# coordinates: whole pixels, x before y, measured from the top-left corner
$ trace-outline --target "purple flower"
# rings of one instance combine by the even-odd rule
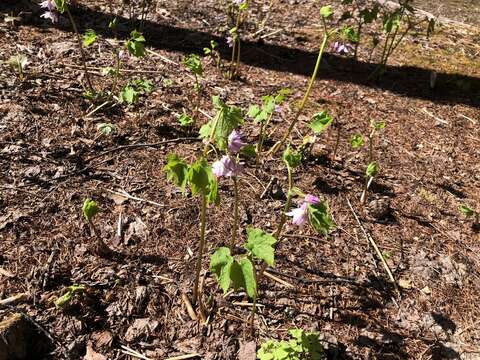
[[[53,22],[51,23],[56,23],[58,20],[58,14],[54,11],[46,11],[45,13],[40,16],[41,17],[47,19],[49,19]]]
[[[245,3],[246,0],[232,0],[232,3],[237,6],[239,6]]]
[[[333,51],[339,54],[344,55],[348,55],[352,50],[353,52],[353,46],[350,44],[346,43],[342,43],[337,41],[338,42],[335,42],[332,48],[333,48]]]
[[[293,217],[292,222],[293,224],[301,227],[302,226],[308,221],[308,208],[307,210],[308,205],[306,201],[298,208],[296,208],[285,214],[288,216]]]
[[[233,37],[229,36],[226,38],[226,41],[229,47],[233,47]]]
[[[284,110],[282,106],[280,105],[275,105],[274,111],[277,113],[281,116],[285,115],[284,114]]]
[[[228,149],[230,153],[234,154],[238,153],[241,149],[241,148],[247,144],[242,141],[242,136],[240,132],[235,131],[234,129],[228,137]]]
[[[243,169],[242,165],[237,163],[235,159],[228,155],[224,155],[221,159],[217,161],[212,164],[212,170],[214,174],[217,178],[222,177],[228,177],[237,176],[241,173]]]
[[[313,195],[309,194],[307,194],[304,199],[305,201],[305,203],[312,205],[316,205],[320,203],[320,199],[317,197]]]
[[[56,5],[54,1],[52,0],[45,0],[39,4],[41,8],[47,9],[50,12],[56,9]]]

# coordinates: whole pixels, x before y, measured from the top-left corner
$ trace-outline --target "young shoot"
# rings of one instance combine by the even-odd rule
[[[218,43],[211,39],[210,43],[210,47],[207,47],[203,48],[204,54],[204,55],[209,56],[213,60],[219,70],[220,66],[221,68],[221,58],[220,54],[218,50]]]
[[[244,288],[247,294],[253,301],[252,312],[250,320],[251,329],[253,329],[254,318],[256,310],[256,304],[258,291],[257,274],[255,263],[259,262],[267,266],[274,266],[275,262],[275,247],[276,239],[262,230],[251,227],[247,229],[247,240],[244,246],[245,253],[238,256],[233,256],[229,248],[225,247],[218,248],[211,257],[210,265],[210,269],[215,275],[220,287],[225,295],[231,287],[236,291]]]
[[[190,54],[184,58],[182,62],[187,69],[194,75],[195,81],[194,86],[194,90],[196,94],[196,98],[194,108],[194,114],[193,119],[197,121],[201,97],[201,90],[200,79],[203,75],[203,68],[201,60],[199,56],[195,54]]]
[[[87,198],[84,202],[82,209],[83,215],[88,224],[93,232],[97,242],[94,250],[97,254],[102,255],[109,255],[112,251],[103,240],[100,233],[98,231],[96,226],[94,222],[94,217],[101,211],[98,205],[93,199]]]
[[[382,130],[385,126],[385,122],[377,122],[371,119],[371,131],[368,137],[369,147],[368,151],[368,155],[367,170],[366,168],[364,187],[360,200],[362,204],[365,204],[367,199],[367,193],[370,186],[373,181],[374,177],[378,174],[379,169],[379,165],[374,159],[374,138],[378,131]],[[360,142],[363,144],[363,137]]]
[[[86,290],[86,287],[83,285],[75,285],[75,284],[68,287],[66,292],[55,301],[54,303],[57,308],[64,308],[70,304],[74,299],[79,299],[83,297]]]
[[[235,26],[229,30],[229,34],[227,38],[227,42],[228,46],[232,48],[232,53],[230,67],[228,74],[229,78],[232,79],[238,75],[238,70],[240,61],[241,47],[241,43],[240,39],[239,30],[244,20],[244,17],[247,11],[248,7],[248,0],[232,0],[232,4],[236,9],[236,17]]]
[[[24,79],[24,71],[26,67],[29,63],[28,59],[25,55],[21,54],[19,54],[15,56],[11,56],[6,62],[13,70],[17,72],[21,81],[25,80]]]
[[[468,205],[463,204],[459,206],[459,211],[468,218],[474,218],[474,226],[480,226],[480,212],[477,211],[469,207]]]
[[[196,260],[195,278],[192,303],[196,304],[201,294],[199,294],[199,283],[202,266],[202,262],[205,245],[205,234],[207,219],[207,206],[212,203],[219,204],[218,189],[218,184],[216,178],[212,172],[212,168],[204,158],[201,158],[192,164],[188,164],[176,154],[170,154],[167,159],[167,163],[163,170],[167,173],[167,180],[172,182],[179,187],[185,192],[188,185],[192,196],[198,195],[201,199],[200,228],[200,237]]]
[[[256,105],[251,105],[248,110],[247,115],[255,121],[253,122],[260,124],[260,131],[256,148],[257,157],[256,160],[257,164],[258,164],[263,147],[263,144],[265,140],[265,134],[272,119],[275,114],[282,114],[282,108],[281,106],[284,102],[287,96],[291,91],[287,89],[282,89],[275,95],[268,95],[262,97],[262,103],[260,106]]]
[[[323,38],[318,54],[316,63],[311,77],[301,102],[288,128],[282,138],[270,149],[269,154],[274,155],[285,144],[303,112],[309,98],[315,81],[317,77],[322,59],[322,57],[329,39],[335,31],[333,30],[328,30],[327,25],[327,20],[333,17],[333,10],[331,6],[325,6],[320,9],[320,15],[322,22],[324,31]]]

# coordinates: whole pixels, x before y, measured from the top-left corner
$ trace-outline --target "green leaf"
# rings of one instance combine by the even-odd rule
[[[253,263],[248,258],[244,258],[240,260],[239,264],[243,275],[245,287],[247,294],[250,298],[255,299],[257,294],[257,286],[255,270]]]
[[[210,168],[206,160],[202,158],[198,160],[190,166],[188,174],[188,180],[192,194],[193,195],[199,194],[208,195],[210,182],[208,169]]]
[[[145,40],[144,36],[140,33],[135,30],[131,32],[130,37],[127,41],[126,43],[126,47],[130,54],[134,55],[136,57],[141,57],[145,56]]]
[[[321,111],[323,112],[318,113],[313,116],[311,121],[309,125],[313,132],[318,134],[322,132],[333,122],[333,118],[325,111]]]
[[[348,41],[355,44],[359,42],[359,35],[355,29],[349,26],[344,26],[341,30],[340,32],[343,38]]]
[[[21,71],[19,70],[23,71],[28,63],[28,57],[23,54],[18,54],[20,55],[11,56],[6,63],[16,70]]]
[[[377,130],[381,130],[385,128],[385,123],[384,121],[376,122],[376,121],[372,119],[370,124],[373,129]]]
[[[167,163],[163,170],[167,173],[167,180],[172,181],[175,185],[180,187],[184,192],[186,187],[188,180],[189,167],[185,161],[181,159],[175,154],[171,154],[167,156]]]
[[[211,257],[210,265],[210,269],[216,276],[220,287],[225,294],[230,287],[231,281],[231,272],[232,266],[234,262],[234,258],[231,256],[230,249],[226,247],[219,247],[214,253]]]
[[[350,142],[351,145],[353,149],[360,147],[364,145],[364,139],[362,135],[356,134],[351,137]]]
[[[233,106],[229,106],[222,102],[218,95],[211,98],[217,111],[215,117],[202,127],[199,132],[200,134],[200,138],[209,138],[212,131],[212,127],[215,123],[215,128],[213,132],[215,144],[220,150],[227,150],[228,137],[232,131],[240,126],[243,122],[242,111],[237,107]]]
[[[378,163],[374,162],[370,162],[367,167],[366,174],[368,177],[372,177],[376,176],[379,170],[379,166]]]
[[[92,29],[87,29],[84,35],[83,36],[83,46],[86,47],[90,46],[91,45],[97,40],[97,36],[96,32]]]
[[[128,84],[121,90],[119,97],[120,103],[126,103],[129,105],[131,105],[137,102],[139,95],[139,93],[132,85]]]
[[[100,211],[100,209],[95,201],[89,198],[87,198],[84,202],[82,209],[83,214],[86,220],[89,221]]]
[[[245,281],[241,266],[237,260],[234,260],[231,267],[230,275],[231,283],[233,287],[234,290],[236,291],[240,289],[246,289]]]
[[[203,68],[200,57],[195,54],[191,54],[183,58],[182,63],[193,73],[199,76],[203,76]]]
[[[133,81],[132,84],[138,92],[148,93],[152,92],[154,88],[152,82],[148,80],[141,79],[137,79]]]
[[[249,227],[247,230],[247,241],[244,247],[253,254],[257,258],[266,262],[270,266],[274,266],[274,260],[275,250],[273,246],[277,241],[272,235],[268,234],[262,230],[257,228]]]
[[[108,123],[101,123],[97,125],[98,132],[99,130],[103,135],[108,136],[113,132],[116,130],[116,126],[114,124]]]
[[[118,18],[116,17],[110,21],[108,27],[113,30],[117,28],[118,24]]]
[[[302,160],[302,156],[300,152],[296,152],[291,149],[290,145],[289,145],[284,152],[282,158],[285,164],[291,168],[294,168],[300,165]]]
[[[466,205],[463,204],[459,206],[459,211],[464,215],[468,217],[474,216],[476,212],[472,209]]]
[[[310,223],[315,230],[320,233],[326,236],[334,227],[333,221],[329,211],[328,203],[325,201],[323,201],[315,205],[309,204],[307,208],[308,210],[309,219]]]
[[[58,12],[63,14],[66,10],[67,4],[66,0],[54,0],[54,2],[56,6]]]
[[[189,127],[191,126],[195,123],[194,119],[187,114],[185,113],[184,113],[178,117],[178,121],[182,127]]]
[[[254,144],[250,144],[243,146],[239,152],[247,158],[255,158],[256,156],[256,148]]]
[[[332,6],[328,5],[329,6],[323,6],[320,10],[320,15],[324,18],[329,18],[333,15],[333,11]]]

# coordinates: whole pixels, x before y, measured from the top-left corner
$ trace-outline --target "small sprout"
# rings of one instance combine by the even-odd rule
[[[129,105],[131,105],[137,102],[139,96],[139,92],[135,89],[135,87],[129,84],[128,84],[124,87],[123,87],[120,93],[119,99],[120,103],[125,103]]]
[[[327,6],[323,6],[320,10],[320,14],[324,19],[328,19],[328,18],[332,17],[333,13],[334,13],[332,8],[333,7],[329,5]]]
[[[86,47],[87,47],[93,44],[97,40],[97,36],[96,32],[92,29],[87,29],[84,35],[83,36],[83,46]]]
[[[287,341],[268,340],[262,343],[260,348],[257,352],[257,358],[260,360],[296,360],[300,359],[321,360],[327,358],[320,342],[318,333],[307,333],[302,329],[289,329],[289,335],[293,338]]]
[[[117,28],[118,24],[118,18],[116,17],[110,21],[108,27],[113,30],[115,30]]]
[[[198,76],[203,76],[203,68],[201,60],[199,56],[195,54],[190,54],[183,59],[182,62],[192,73]]]
[[[376,121],[372,119],[370,124],[373,129],[377,131],[384,129],[386,125],[384,121],[376,122]]]
[[[87,198],[84,202],[82,209],[83,214],[86,220],[90,223],[97,213],[100,212],[100,209],[95,201],[89,198]]]
[[[179,121],[180,126],[184,127],[188,127],[192,126],[195,122],[194,119],[187,114],[186,113],[182,113],[178,118],[178,123]]]
[[[322,132],[333,122],[333,118],[325,111],[323,111],[314,115],[313,115],[312,119],[309,125],[309,126],[313,131],[313,132],[317,134]]]
[[[87,288],[83,285],[72,285],[67,288],[67,292],[57,299],[54,304],[58,308],[63,308],[68,305],[69,305],[72,300],[83,296],[86,289]]]
[[[145,56],[145,43],[146,41],[144,36],[139,32],[135,30],[134,30],[130,33],[130,37],[127,41],[125,45],[130,54],[131,54],[136,57],[141,57]]]
[[[463,204],[459,206],[459,211],[464,215],[468,217],[471,217],[475,215],[476,213],[473,209],[464,204]]]
[[[377,162],[373,162],[369,163],[366,170],[366,174],[368,178],[372,178],[376,176],[379,170],[379,166]]]
[[[109,123],[101,123],[97,125],[97,128],[100,133],[105,136],[109,136],[112,133],[116,131],[116,125]]]
[[[360,147],[364,145],[364,139],[362,135],[358,134],[351,136],[350,142],[351,146],[355,149]]]
[[[22,54],[20,54],[15,56],[11,56],[8,61],[6,61],[7,64],[15,70],[17,71],[21,79],[23,80],[25,67],[29,64],[28,57]]]

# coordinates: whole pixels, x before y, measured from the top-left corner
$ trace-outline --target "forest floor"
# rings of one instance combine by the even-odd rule
[[[202,144],[196,140],[198,127],[187,131],[178,124],[177,115],[192,109],[193,81],[181,64],[183,55],[202,52],[212,39],[219,43],[224,65],[228,63],[229,50],[225,42],[227,18],[215,1],[159,1],[145,23],[148,57],[124,61],[120,83],[139,78],[151,80],[155,89],[132,107],[110,102],[98,110],[83,99],[81,62],[73,33],[65,17],[56,26],[40,18],[40,8],[28,1],[2,0],[0,14],[22,14],[19,23],[0,23],[0,55],[2,60],[24,52],[30,60],[23,82],[4,64],[0,76],[0,300],[25,292],[21,303],[0,309],[0,320],[19,310],[40,324],[56,340],[52,359],[133,359],[121,346],[126,346],[153,360],[184,354],[197,354],[204,359],[249,359],[247,348],[270,338],[285,338],[289,328],[319,331],[329,359],[480,359],[480,237],[471,220],[458,212],[459,204],[480,208],[480,29],[474,26],[439,25],[430,40],[421,32],[410,33],[390,60],[386,73],[379,81],[366,81],[379,52],[370,53],[368,43],[360,49],[358,62],[330,53],[326,55],[309,104],[291,140],[297,145],[308,132],[308,116],[325,109],[334,117],[334,126],[318,137],[310,157],[293,173],[296,187],[327,200],[337,228],[326,238],[305,227],[300,230],[289,223],[278,246],[275,268],[268,271],[283,282],[262,278],[253,337],[245,328],[250,312],[244,293],[223,296],[208,268],[208,254],[230,240],[233,191],[229,181],[220,180],[221,206],[208,208],[207,241],[203,279],[204,301],[208,304],[209,324],[199,326],[187,313],[181,294],[191,295],[195,251],[198,245],[199,199],[185,196],[167,181],[163,169],[168,153],[175,152],[191,161],[201,152]],[[244,108],[285,87],[292,91],[282,114],[274,118],[269,147],[280,138],[294,113],[292,105],[301,98],[314,65],[320,41],[318,1],[280,1],[263,31],[255,35],[262,12],[254,2],[246,25],[239,79],[230,80],[205,56],[199,125],[215,114],[210,97],[221,93],[228,103]],[[287,183],[285,167],[280,159],[269,158],[260,167],[248,160],[241,180],[240,216],[242,229],[250,225],[273,232],[282,212]],[[108,89],[113,81],[100,70],[113,65],[116,42],[107,25],[112,18],[108,1],[79,0],[72,12],[82,30],[94,28],[100,39],[88,50],[87,60],[97,89]],[[366,148],[352,149],[348,140],[355,134],[369,134],[370,118],[386,122],[373,147],[381,169],[371,188],[367,207],[359,203],[367,157]],[[117,257],[101,258],[89,251],[93,239],[80,211],[86,197],[94,198],[103,208],[96,221],[104,241],[117,252]],[[355,216],[382,251],[401,291],[398,295],[363,233]],[[53,303],[72,284],[86,285],[85,296],[60,309]],[[259,128],[248,118],[242,128],[249,143],[255,143]],[[115,130],[109,137],[99,133],[97,124],[115,123]],[[127,16],[119,18],[123,35],[130,27]],[[435,88],[428,86],[432,70],[438,74]],[[340,137],[337,158],[331,159],[338,133]],[[123,221],[121,237],[116,236],[119,216]],[[374,211],[378,205],[387,209],[378,216]]]

